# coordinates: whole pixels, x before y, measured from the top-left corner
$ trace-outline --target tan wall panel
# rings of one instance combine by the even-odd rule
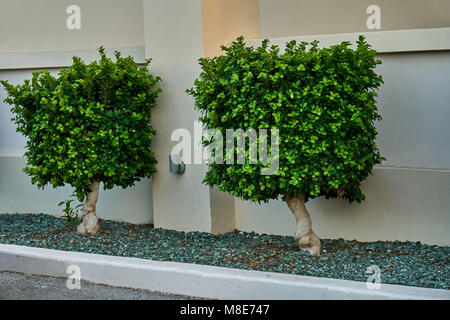
[[[187,231],[200,231],[211,232],[211,218],[209,194],[209,187],[201,183],[206,171],[206,165],[196,164],[188,164],[183,175],[175,174],[169,171],[169,161],[168,157],[176,143],[171,141],[171,135],[174,129],[184,128],[190,131],[193,139],[194,122],[200,115],[194,108],[193,98],[184,93],[186,89],[192,87],[194,80],[200,72],[200,67],[196,60],[202,56],[202,34],[201,5],[200,0],[144,0],[145,36],[146,57],[153,59],[149,69],[162,78],[161,86],[163,90],[158,99],[158,105],[152,111],[152,124],[157,132],[155,137],[152,141],[152,149],[155,153],[158,161],[157,168],[158,172],[154,175],[152,188],[153,194],[154,221],[155,227]]]
[[[4,157],[0,156],[0,214],[5,213],[43,213],[58,216],[63,216],[62,207],[57,206],[59,202],[69,199],[73,192],[73,188],[69,186],[61,187],[54,189],[50,185],[46,186],[44,190],[40,189],[31,183],[31,178],[23,172],[26,162],[26,158],[16,157]],[[122,221],[133,223],[149,223],[153,222],[152,193],[152,183],[151,179],[143,179],[132,187],[124,189],[120,187],[115,187],[110,190],[104,190],[102,185],[99,194],[99,201],[97,205],[97,214],[99,218],[107,220]]]
[[[203,43],[203,56],[210,57],[220,55],[221,53],[220,45],[224,44],[242,35],[248,38],[258,38],[260,35],[259,10],[258,5],[258,0],[202,0],[202,21]]]
[[[222,54],[220,46],[242,35],[248,38],[256,38],[260,36],[258,0],[202,0],[202,25],[203,57],[212,57]],[[228,194],[217,190],[217,187],[210,190],[211,222],[211,232],[216,233],[223,233],[235,230],[235,222],[234,199]]]
[[[259,0],[261,23],[261,37],[264,38],[303,35],[332,34],[369,31],[366,24],[368,15],[366,11],[369,5],[378,5],[381,10],[381,27],[380,31],[406,29],[414,29],[444,27],[450,27],[450,1],[445,0],[317,0]]]
[[[96,48],[101,45],[108,47],[123,47],[142,46],[144,42],[142,0],[74,0],[1,0],[0,5],[0,53],[9,52],[63,51]],[[77,4],[81,10],[81,30],[69,30],[66,26],[66,21],[70,14],[66,13],[67,6]]]
[[[427,244],[450,245],[450,216],[449,212],[450,204],[450,171],[435,171],[387,168],[374,169],[374,175],[369,177],[362,185],[362,189],[366,196],[366,200],[360,204],[356,203],[350,204],[345,200],[318,198],[313,199],[306,204],[312,218],[314,232],[321,238],[332,239],[343,238],[349,240],[356,239],[360,241],[395,240],[401,240],[420,241]],[[267,204],[258,205],[248,201],[236,200],[236,229],[243,231],[291,236],[295,233],[296,225],[294,217],[285,203],[281,201],[271,201]]]

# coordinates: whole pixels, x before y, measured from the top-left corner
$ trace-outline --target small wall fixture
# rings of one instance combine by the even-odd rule
[[[185,170],[185,165],[178,155],[169,155],[169,162],[170,172],[171,172],[178,174],[183,174]]]

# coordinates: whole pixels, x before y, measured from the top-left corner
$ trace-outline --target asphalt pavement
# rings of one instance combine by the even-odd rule
[[[67,279],[8,272],[0,272],[0,300],[185,300],[198,299],[194,297],[167,294],[146,290],[116,287],[92,283],[82,280],[80,282],[80,288],[68,289],[67,284]]]

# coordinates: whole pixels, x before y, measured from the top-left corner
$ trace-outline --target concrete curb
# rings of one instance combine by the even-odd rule
[[[76,265],[80,267],[82,280],[103,284],[115,286],[145,289],[167,293],[193,296],[216,299],[275,299],[279,300],[302,299],[440,299],[450,300],[450,290],[424,288],[395,285],[381,284],[381,289],[368,289],[365,282],[292,275],[278,273],[242,270],[220,267],[171,262],[162,262],[143,259],[92,254],[22,246],[0,244],[0,271],[8,271],[67,278],[67,266]]]

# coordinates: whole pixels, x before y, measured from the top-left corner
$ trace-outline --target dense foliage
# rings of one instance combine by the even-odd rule
[[[217,185],[221,191],[231,192],[235,196],[260,202],[287,195],[294,196],[304,193],[306,199],[323,195],[327,197],[340,197],[359,202],[365,198],[360,189],[360,182],[370,174],[374,165],[378,164],[383,160],[375,143],[377,132],[373,124],[375,120],[381,119],[376,106],[376,91],[383,82],[382,77],[375,72],[376,65],[382,62],[375,58],[376,52],[360,37],[354,50],[347,41],[327,48],[318,48],[318,42],[296,44],[295,40],[287,43],[283,54],[276,45],[269,47],[268,40],[264,40],[258,48],[244,46],[244,41],[241,36],[229,46],[223,46],[224,56],[198,59],[203,70],[191,89],[186,91],[195,98],[196,107],[202,112],[201,120],[207,129],[219,129],[225,137],[225,129],[278,128],[280,137],[279,154],[279,171],[274,175],[260,175],[261,164],[211,164],[204,180],[209,185]],[[204,141],[205,146],[210,145],[214,138]]]
[[[161,79],[148,74],[149,59],[141,67],[130,57],[121,57],[119,52],[115,52],[115,61],[107,57],[102,46],[99,50],[101,60],[86,64],[78,57],[73,57],[73,65],[60,71],[56,77],[45,71],[33,72],[32,79],[16,86],[11,85],[6,81],[2,81],[9,95],[4,101],[14,106],[10,109],[14,115],[13,121],[17,124],[17,131],[28,138],[25,155],[27,160],[25,171],[41,189],[48,184],[56,187],[68,184],[74,187],[78,198],[81,202],[88,191],[88,186],[94,181],[103,182],[105,190],[116,186],[127,187],[132,185],[143,177],[150,177],[156,171],[155,166],[156,160],[151,150],[151,141],[156,131],[150,126],[150,109],[155,106],[157,97],[161,89],[152,87]]]

